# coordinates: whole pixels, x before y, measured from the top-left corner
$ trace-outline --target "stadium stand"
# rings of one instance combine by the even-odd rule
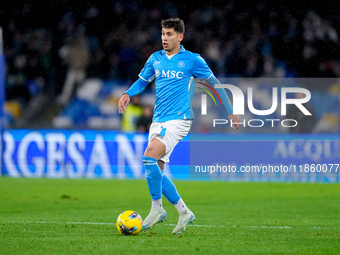
[[[184,5],[184,1],[160,2],[156,6],[154,2],[124,1],[71,1],[63,0],[46,3],[42,1],[23,2],[22,8],[13,8],[13,3],[5,2],[0,11],[0,24],[4,29],[6,68],[6,107],[8,127],[15,128],[27,127],[121,129],[121,118],[118,114],[116,104],[121,94],[136,78],[150,54],[161,49],[160,38],[160,21],[165,18],[179,16],[186,22],[186,31],[183,45],[189,50],[200,53],[218,77],[271,78],[303,77],[340,78],[339,35],[340,14],[333,8],[329,8],[326,3],[321,6],[311,3],[303,9],[290,6],[285,1],[257,1],[246,4],[233,1],[211,5],[199,0],[196,5]],[[326,83],[322,86],[308,86],[312,91],[311,107],[315,110],[317,124],[311,132],[339,132],[340,90],[338,83]],[[79,37],[84,37],[90,56],[90,60],[86,70],[86,80],[74,89],[71,100],[66,105],[58,103],[66,79],[68,64],[67,56],[71,48],[72,42]],[[143,95],[141,103],[148,106],[154,99],[152,83]],[[199,122],[196,131],[208,131],[205,123]],[[261,96],[256,94],[255,101],[261,102]]]

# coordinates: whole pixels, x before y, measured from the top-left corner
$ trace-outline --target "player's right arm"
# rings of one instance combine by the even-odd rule
[[[126,92],[124,92],[118,103],[118,109],[120,114],[123,114],[130,101],[130,97],[134,96],[142,92],[146,87],[155,77],[155,72],[153,67],[152,62],[153,55],[151,55],[147,61],[143,69],[142,70],[139,75],[139,79],[135,82],[133,84]]]
[[[118,103],[118,109],[120,114],[123,114],[125,111],[127,106],[128,106],[131,97],[136,95],[142,92],[148,84],[149,82],[146,81],[141,78],[140,78],[125,92],[124,92]]]

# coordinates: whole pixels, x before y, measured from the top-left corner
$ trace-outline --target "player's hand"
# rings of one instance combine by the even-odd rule
[[[230,114],[228,117],[230,122],[234,123],[232,124],[232,128],[236,130],[239,128],[239,124],[238,124],[240,120],[240,117],[239,116],[234,114]]]
[[[118,109],[120,114],[123,114],[125,112],[126,108],[128,105],[130,101],[130,96],[127,94],[123,94],[118,103]]]

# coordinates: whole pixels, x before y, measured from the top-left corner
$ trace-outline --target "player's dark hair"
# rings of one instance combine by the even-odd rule
[[[178,18],[169,18],[171,19],[162,20],[161,25],[162,28],[173,28],[175,32],[179,33],[180,34],[184,34],[185,30],[184,21]]]

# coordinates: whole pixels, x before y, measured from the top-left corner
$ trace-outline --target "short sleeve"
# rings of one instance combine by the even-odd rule
[[[152,82],[154,80],[155,76],[155,71],[153,67],[153,55],[151,55],[145,64],[144,68],[143,68],[139,74],[139,77],[143,80],[147,82]]]
[[[200,79],[201,80],[205,80],[212,76],[213,74],[211,70],[203,58],[199,55],[195,58],[195,59],[193,67],[193,71],[192,73],[195,77]]]

